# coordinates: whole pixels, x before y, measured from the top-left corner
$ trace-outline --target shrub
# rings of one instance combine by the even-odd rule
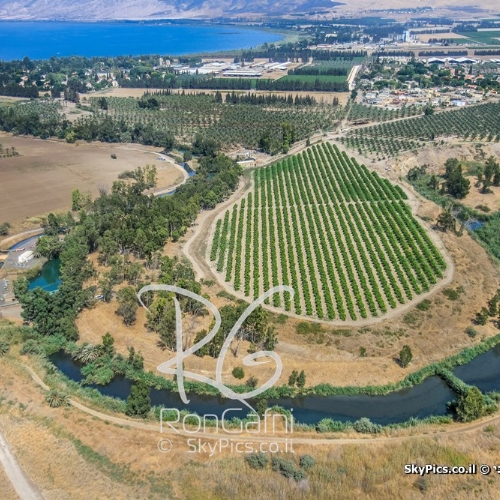
[[[447,288],[443,290],[443,294],[450,300],[454,301],[458,300],[458,299],[463,292],[463,288],[459,287],[457,289]]]
[[[259,452],[257,453],[253,453],[244,457],[249,466],[254,469],[258,470],[260,469],[264,469],[267,465],[269,461],[269,459],[267,455],[263,453]]]
[[[402,368],[406,368],[411,361],[413,357],[413,355],[410,346],[406,345],[405,344],[400,352],[400,361]]]
[[[490,212],[491,210],[488,206],[480,204],[481,205],[477,205],[475,208],[482,211],[486,213]]]
[[[296,327],[296,332],[299,334],[307,334],[309,331],[309,324],[306,322],[300,322]]]
[[[9,343],[4,341],[0,341],[0,356],[6,355],[9,351],[10,347],[10,344]]]
[[[245,375],[244,370],[240,367],[235,367],[232,371],[233,378],[234,377],[238,379],[243,379]]]
[[[341,432],[345,431],[353,425],[349,422],[342,422],[326,418],[320,421],[316,426],[316,430],[321,433],[334,432]]]
[[[478,333],[476,329],[471,326],[470,326],[465,329],[465,333],[472,339],[476,337]]]
[[[287,478],[294,478],[297,471],[296,467],[293,461],[278,457],[274,457],[272,460],[272,470],[278,472],[282,475]]]
[[[316,464],[316,460],[311,456],[309,455],[305,455],[300,458],[299,462],[300,466],[301,467],[306,470],[311,468]]]
[[[429,310],[431,303],[431,301],[427,299],[424,299],[423,301],[416,305],[418,306],[415,307],[421,311],[425,311]]]
[[[256,388],[258,383],[258,379],[256,377],[252,376],[251,377],[250,376],[246,382],[246,385],[251,388]]]
[[[117,159],[117,155],[113,153],[112,155],[111,153],[111,158],[113,159]]]
[[[456,411],[459,418],[462,422],[469,422],[482,416],[485,408],[483,396],[477,387],[472,386],[465,394],[463,394],[459,397],[457,402]]]
[[[42,346],[38,344],[37,340],[32,339],[28,339],[23,345],[20,350],[20,354],[24,355],[27,354],[35,355],[38,354],[43,354],[44,350]]]
[[[276,319],[276,323],[281,324],[285,324],[288,318],[288,316],[287,315],[282,313],[283,314],[279,314]]]
[[[364,417],[354,422],[353,427],[356,432],[368,434],[373,433],[380,433],[382,429],[380,425],[373,423],[367,418]]]

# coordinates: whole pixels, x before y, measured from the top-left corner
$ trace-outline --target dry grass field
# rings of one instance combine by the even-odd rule
[[[109,189],[120,173],[148,164],[155,165],[158,171],[158,188],[165,188],[182,181],[183,177],[181,169],[166,161],[158,161],[157,154],[161,149],[134,144],[77,143],[73,144],[22,137],[1,133],[0,140],[4,147],[15,147],[21,156],[0,159],[0,213],[2,222],[19,222],[31,217],[45,214],[51,211],[68,210],[71,206],[71,191],[77,187],[83,193],[89,192],[95,197],[101,188]],[[111,159],[111,154],[116,154],[116,159]]]

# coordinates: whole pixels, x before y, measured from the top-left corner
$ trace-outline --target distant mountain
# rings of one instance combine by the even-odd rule
[[[206,19],[223,17],[230,18],[243,17],[247,18],[264,19],[268,16],[284,17],[296,14],[307,14],[320,11],[328,15],[328,10],[347,15],[372,15],[376,12],[380,13],[382,9],[389,13],[395,9],[403,9],[427,6],[434,9],[434,14],[442,16],[445,11],[455,16],[462,12],[495,12],[496,7],[483,2],[474,4],[474,0],[383,0],[308,0],[90,0],[83,2],[79,0],[0,0],[0,20],[126,20],[169,19]]]
[[[0,19],[21,20],[92,20],[133,19],[154,19],[165,18],[169,19],[235,17],[241,15],[282,15],[292,13],[308,12],[312,9],[325,8],[331,8],[340,3],[329,0],[90,0],[83,2],[76,0],[0,0]]]

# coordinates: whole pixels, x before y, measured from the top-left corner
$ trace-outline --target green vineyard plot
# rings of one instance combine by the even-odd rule
[[[426,292],[442,278],[447,264],[424,229],[413,217],[403,190],[360,165],[333,145],[326,143],[254,172],[254,190],[217,220],[210,248],[210,260],[226,282],[252,300],[274,286],[281,284],[292,286],[296,293],[293,298],[288,293],[276,294],[269,300],[273,306],[292,313],[328,320],[354,320],[380,316]]]
[[[396,156],[402,152],[410,150],[416,150],[427,142],[442,137],[454,136],[465,141],[477,141],[498,142],[500,138],[500,121],[498,117],[500,113],[500,103],[487,103],[468,107],[456,110],[437,113],[433,115],[423,116],[375,125],[354,130],[341,140],[345,146],[367,156],[376,155],[383,158]],[[359,108],[354,116],[362,116]]]

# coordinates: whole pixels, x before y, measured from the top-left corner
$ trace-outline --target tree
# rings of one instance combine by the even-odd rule
[[[444,176],[446,180],[446,188],[449,195],[461,199],[466,197],[470,188],[470,182],[462,173],[462,167],[459,161],[455,158],[450,158],[445,163],[445,172]]]
[[[476,313],[475,322],[479,325],[486,325],[488,321],[489,317],[489,311],[487,308],[483,307],[480,312]]]
[[[9,230],[11,226],[10,223],[6,222],[1,224],[0,225],[0,235],[3,236],[7,235]]]
[[[405,344],[400,352],[400,363],[403,368],[406,368],[412,360],[413,356],[410,346],[406,345]]]
[[[176,345],[176,315],[173,300],[170,298],[160,296],[156,298],[150,306],[147,315],[147,321],[146,325],[149,329],[158,333],[163,344],[168,348],[173,350]]]
[[[439,180],[435,174],[433,174],[430,179],[428,184],[431,189],[435,191],[438,189],[440,183]]]
[[[306,376],[304,370],[302,370],[299,374],[297,380],[297,386],[300,388],[304,388],[306,381]]]
[[[119,304],[116,314],[122,316],[124,324],[128,326],[133,324],[136,319],[136,312],[138,307],[136,294],[134,289],[131,287],[125,287],[119,291],[117,295],[117,299]]]
[[[142,370],[144,366],[144,359],[141,353],[139,351],[137,354],[133,346],[132,347],[128,347],[129,354],[127,362],[135,369],[138,370]]]
[[[81,209],[83,204],[83,197],[79,190],[77,189],[76,189],[72,191],[72,209],[73,211],[77,211]]]
[[[483,396],[477,387],[474,386],[469,388],[466,392],[459,397],[457,402],[456,411],[459,418],[462,422],[469,422],[482,416],[485,408]]]
[[[296,385],[298,376],[298,372],[295,370],[293,370],[289,377],[288,381],[288,385],[292,387]]]
[[[36,252],[40,255],[50,260],[51,259],[57,257],[60,253],[62,248],[62,244],[59,240],[58,236],[43,236],[38,239],[36,246]]]
[[[104,301],[109,303],[111,301],[113,292],[113,285],[110,279],[106,278],[103,278],[99,283],[101,289],[101,293]]]
[[[235,378],[239,379],[243,379],[245,375],[244,370],[240,367],[236,367],[232,370],[232,374]]]
[[[114,339],[108,331],[102,338],[102,342],[103,348],[105,353],[111,356],[115,353],[114,346]]]
[[[443,232],[447,232],[447,230],[451,230],[454,231],[455,229],[455,220],[451,213],[448,211],[443,211],[438,217],[436,221],[436,226],[442,230]]]
[[[150,389],[144,382],[140,381],[132,386],[130,395],[128,395],[125,413],[130,416],[146,417],[151,409]]]

